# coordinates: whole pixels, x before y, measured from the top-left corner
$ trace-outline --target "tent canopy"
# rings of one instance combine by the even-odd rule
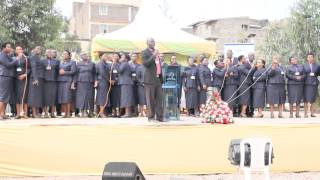
[[[99,34],[94,37],[92,41],[92,52],[117,52],[121,51],[128,52],[139,52],[146,48],[146,39],[150,37],[154,38],[156,42],[156,48],[163,53],[176,53],[184,55],[194,55],[203,53],[211,55],[215,54],[216,50],[214,43],[200,38],[189,33],[183,31],[173,25],[164,15],[161,10],[159,5],[156,0],[145,0],[139,10],[133,22],[125,27],[113,32],[104,34]]]

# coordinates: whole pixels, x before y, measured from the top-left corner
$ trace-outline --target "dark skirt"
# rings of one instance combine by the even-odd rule
[[[54,106],[56,103],[57,95],[58,83],[54,81],[45,81],[44,84],[44,105],[47,106]]]
[[[10,100],[12,100],[14,94],[13,91],[13,79],[12,77],[0,76],[0,102],[7,103],[9,103]]]
[[[144,86],[140,85],[138,85],[137,88],[137,104],[142,106],[145,105],[146,105],[146,99],[145,90]]]
[[[93,82],[77,82],[76,93],[76,108],[82,110],[86,109],[90,110],[94,110],[94,86]]]
[[[235,90],[236,92],[238,86],[236,85],[226,85],[223,90],[223,101],[229,101],[227,100],[231,101],[230,103],[229,102],[229,106],[234,107],[238,104],[237,103],[238,99],[235,99],[234,101],[233,99],[239,94],[235,93]],[[230,98],[233,94],[233,97],[230,99]],[[233,101],[232,100],[231,102],[232,99]]]
[[[207,91],[202,89],[201,88],[199,95],[199,103],[200,105],[205,104],[206,104],[207,98]]]
[[[59,104],[72,103],[74,99],[73,97],[74,93],[74,92],[71,88],[71,86],[72,82],[59,82],[58,85],[58,102]]]
[[[239,90],[239,95],[242,94],[239,98],[239,104],[242,105],[249,105],[250,103],[251,98],[250,95],[250,89],[248,89],[249,85],[247,85],[243,84],[241,88]],[[243,91],[247,90],[246,91],[246,92]]]
[[[107,106],[110,106],[110,97],[111,93],[109,91],[109,95],[108,94],[109,86],[107,83],[103,82],[100,81],[97,88],[96,101],[96,105],[103,106],[106,104],[107,96],[107,94],[109,96],[108,101]]]
[[[186,92],[185,90],[185,94],[186,108],[189,109],[195,109],[199,106],[198,99],[198,92],[196,88],[188,88]]]
[[[122,109],[123,108],[129,107],[135,105],[135,99],[133,85],[123,85],[119,86],[121,87],[121,99],[120,103]]]
[[[116,85],[112,86],[110,99],[111,101],[111,107],[114,108],[120,108],[121,94],[121,90],[120,85]]]
[[[294,104],[295,103],[300,104],[303,99],[304,94],[303,91],[303,84],[289,84],[287,85],[288,93],[288,100],[290,104]]]
[[[26,88],[25,87],[26,83],[26,79],[22,80],[15,79],[15,100],[16,104],[20,104],[22,103],[22,99],[23,99],[23,103],[27,103],[29,87],[28,88],[29,80],[28,81]],[[25,93],[24,94],[24,89],[25,89]],[[24,98],[23,96],[24,95]]]
[[[29,84],[28,102],[28,104],[31,108],[32,107],[40,108],[44,106],[44,83],[43,79],[39,78],[38,81],[38,85],[33,85],[32,82],[33,82],[32,78]]]
[[[285,84],[268,84],[267,87],[267,103],[270,104],[284,104],[286,100],[286,97]]]
[[[313,103],[316,101],[318,94],[318,85],[304,85],[304,102]]]
[[[261,89],[253,89],[253,107],[256,108],[264,108],[266,103],[265,100],[266,102],[266,93],[264,88],[259,88]]]

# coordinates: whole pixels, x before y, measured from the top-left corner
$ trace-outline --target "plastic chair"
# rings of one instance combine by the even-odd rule
[[[266,180],[270,179],[269,169],[271,162],[272,151],[273,147],[270,139],[262,138],[246,138],[248,139],[243,139],[240,144],[240,169],[238,170],[242,170],[245,176],[245,180],[251,180],[252,171],[253,172],[263,172]],[[250,146],[251,154],[250,166],[245,166],[245,146],[246,144]],[[267,144],[269,144],[269,151],[267,165],[265,163],[265,152]]]

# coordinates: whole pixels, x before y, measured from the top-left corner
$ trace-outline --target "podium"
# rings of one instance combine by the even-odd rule
[[[163,118],[164,116],[164,121],[169,121],[180,120],[180,119],[179,98],[178,100],[179,95],[181,79],[180,72],[180,66],[169,66],[165,67],[165,74],[163,79],[164,81],[162,86],[163,92],[163,107],[164,113]]]

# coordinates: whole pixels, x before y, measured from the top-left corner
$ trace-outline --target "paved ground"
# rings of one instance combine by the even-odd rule
[[[218,174],[214,175],[145,175],[146,180],[229,180],[244,179],[243,175],[233,174]],[[271,179],[274,180],[319,180],[320,178],[320,172],[305,172],[301,173],[272,173],[271,175]],[[23,177],[19,178],[9,177],[0,177],[1,180],[101,180],[101,176],[69,176],[65,177]],[[251,177],[254,180],[258,180],[263,179],[263,175],[255,175]]]
[[[0,126],[12,125],[17,126],[27,126],[40,125],[44,126],[57,125],[109,125],[141,126],[176,125],[202,125],[201,118],[189,117],[181,115],[181,121],[174,121],[162,123],[149,123],[146,118],[138,117],[140,118],[108,118],[104,119],[90,118],[75,118],[65,119],[61,118],[51,119],[25,119],[19,120],[11,119],[4,121],[0,121]],[[285,118],[278,119],[280,118],[270,119],[269,113],[265,112],[265,118],[234,118],[235,124],[238,125],[276,125],[276,126],[304,124],[320,124],[320,118],[288,118],[288,113],[285,113]],[[146,180],[231,180],[238,179],[239,175],[237,174],[216,174],[214,175],[146,175]],[[320,172],[304,172],[300,173],[271,173],[271,180],[320,180]],[[60,177],[0,177],[0,180],[96,180],[101,179],[101,176],[69,176],[65,177]],[[263,176],[255,176],[251,179],[263,179]]]
[[[94,118],[74,118],[66,119],[62,118],[48,119],[21,119],[19,120],[11,119],[3,121],[0,121],[0,125],[16,125],[20,126],[33,125],[99,125],[103,124],[118,125],[128,125],[132,126],[141,125],[148,125],[152,126],[157,125],[201,125],[202,118],[196,117],[190,117],[182,115],[179,121],[173,121],[162,123],[151,123],[147,121],[147,118],[140,117],[134,118],[106,118],[102,119]],[[242,125],[277,125],[300,124],[320,124],[320,116],[318,113],[318,117],[312,118],[311,117],[307,118],[289,118],[289,114],[285,112],[285,118],[277,118],[271,119],[268,112],[264,112],[265,116],[264,118],[234,118],[235,124]]]

